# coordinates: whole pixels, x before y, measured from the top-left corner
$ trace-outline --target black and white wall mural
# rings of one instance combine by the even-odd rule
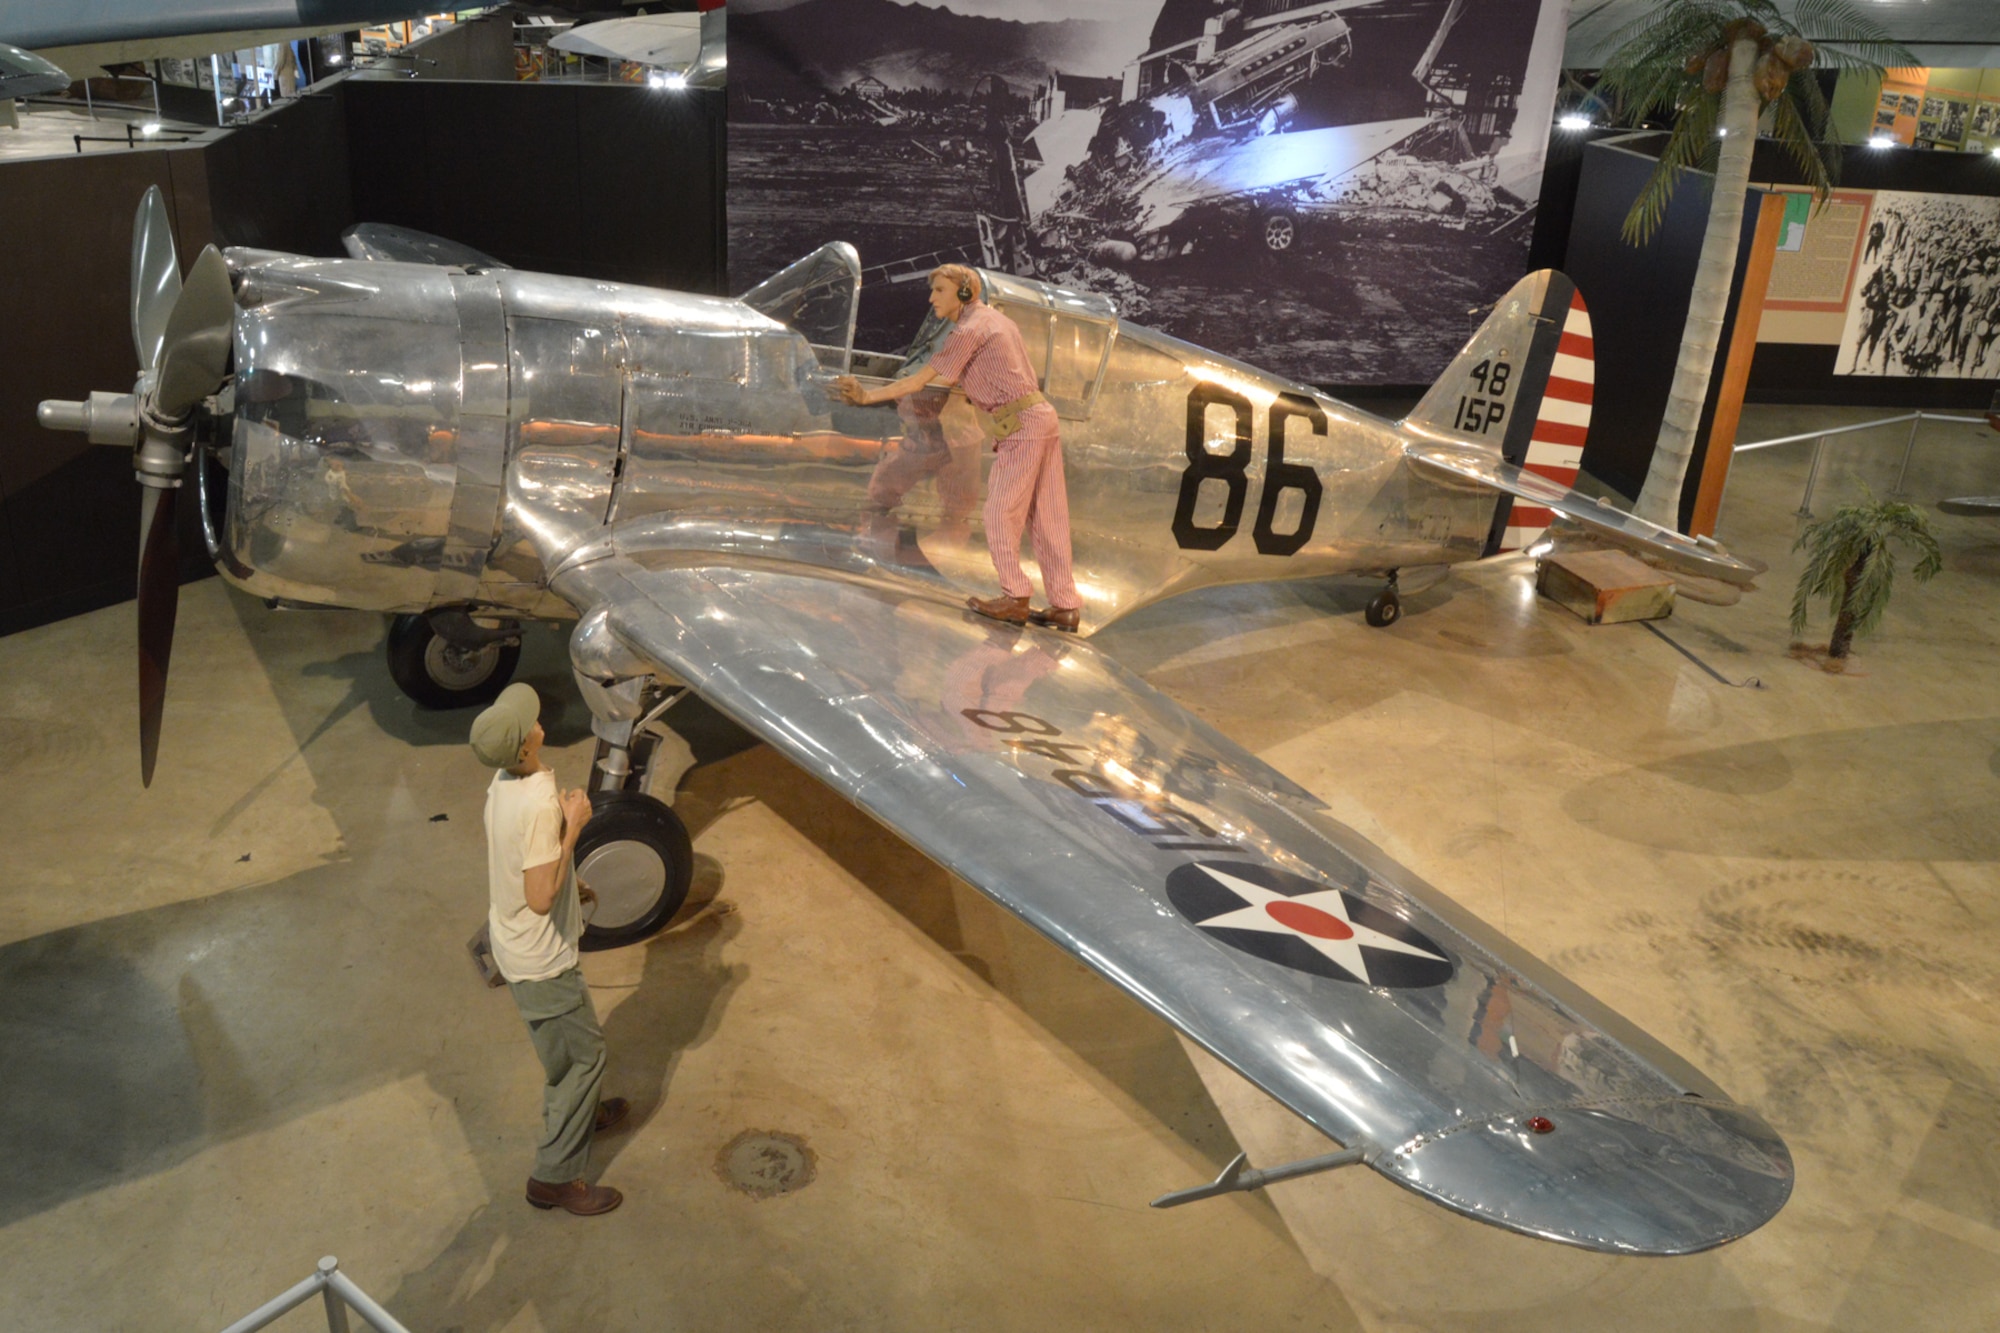
[[[1883,191],[1875,193],[1850,289],[1849,303],[1835,373],[1873,376],[1990,379],[2000,375],[2000,198]]]
[[[923,313],[924,275],[939,262],[969,262],[1107,294],[1127,317],[1312,384],[1420,384],[1432,379],[1524,269],[1559,73],[1567,0],[730,0],[729,267],[738,292],[830,239],[853,241],[866,269],[858,344],[879,351],[905,345]]]

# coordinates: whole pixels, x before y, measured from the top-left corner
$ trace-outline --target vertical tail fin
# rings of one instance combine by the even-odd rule
[[[1590,318],[1575,285],[1559,272],[1544,269],[1521,280],[1503,299],[1403,424],[1431,437],[1498,448],[1503,459],[1567,487],[1576,479],[1588,429],[1594,385],[1594,354]],[[1496,514],[1488,551],[1520,549],[1536,541],[1551,521],[1550,509],[1503,499]]]

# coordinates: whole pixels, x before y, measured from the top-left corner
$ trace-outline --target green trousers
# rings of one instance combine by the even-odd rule
[[[605,1041],[579,968],[573,968],[551,979],[509,983],[509,988],[527,1026],[534,1047],[545,1072],[543,1132],[539,1144],[532,1178],[555,1185],[581,1178],[585,1172],[606,1061]]]

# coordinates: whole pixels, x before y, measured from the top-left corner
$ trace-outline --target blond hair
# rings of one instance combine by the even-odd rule
[[[966,265],[952,263],[939,266],[931,272],[930,279],[934,281],[940,277],[947,279],[956,288],[969,289],[973,301],[981,299],[983,292],[983,281],[977,271]]]

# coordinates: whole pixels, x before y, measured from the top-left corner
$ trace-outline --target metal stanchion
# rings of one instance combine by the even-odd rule
[[[1821,464],[1823,451],[1827,442],[1827,435],[1821,435],[1816,439],[1800,507],[1796,512],[1801,517],[1812,518],[1811,501]]]
[[[317,1267],[318,1275],[329,1283],[322,1291],[326,1311],[329,1333],[350,1333],[350,1326],[347,1317],[347,1303],[331,1284],[331,1279],[337,1271],[337,1260],[332,1255],[321,1259]]]
[[[1918,408],[1913,417],[1897,479],[1891,494],[1896,497],[1905,494],[1905,481],[1919,430],[1923,420],[1923,411]]]
[[[223,1333],[256,1333],[293,1309],[309,1301],[313,1294],[321,1293],[325,1304],[329,1333],[350,1333],[349,1309],[378,1333],[409,1333],[408,1329],[338,1269],[337,1258],[327,1255],[319,1261],[314,1274],[225,1329]]]

